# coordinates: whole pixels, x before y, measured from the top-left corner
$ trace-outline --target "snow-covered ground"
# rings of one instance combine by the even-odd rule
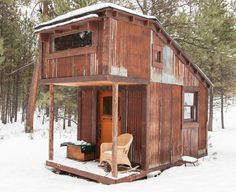
[[[226,125],[225,131],[220,129],[219,113],[215,114],[214,131],[209,134],[209,156],[205,157],[200,160],[200,165],[195,167],[191,166],[174,167],[163,172],[160,176],[130,183],[117,184],[109,186],[74,177],[63,175],[57,175],[47,169],[44,164],[48,154],[48,135],[47,131],[48,121],[43,126],[41,123],[41,118],[36,117],[35,125],[36,129],[34,134],[24,134],[23,125],[19,123],[4,125],[0,124],[0,192],[65,192],[81,192],[126,191],[124,192],[143,190],[141,191],[178,192],[197,192],[202,191],[211,192],[232,192],[236,191],[236,117],[236,105],[227,110],[225,123]],[[60,142],[68,140],[75,139],[75,126],[65,131],[62,130],[61,123],[57,123],[55,138],[55,146],[59,146]]]

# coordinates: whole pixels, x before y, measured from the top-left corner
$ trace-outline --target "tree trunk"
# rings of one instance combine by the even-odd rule
[[[28,133],[33,132],[33,124],[34,114],[36,102],[37,94],[38,90],[39,78],[39,72],[40,64],[37,62],[34,67],[34,70],[31,84],[30,89],[29,97],[26,112],[26,117],[25,132]]]
[[[66,128],[66,124],[65,119],[66,121],[66,116],[67,110],[65,105],[64,112],[63,125],[63,130],[67,129]]]
[[[72,110],[68,109],[68,127],[71,127],[71,111]]]
[[[224,103],[223,90],[221,93],[221,126],[223,130],[224,128]]]
[[[212,126],[213,116],[213,88],[210,88],[210,92],[209,90],[210,94],[209,92],[210,97],[209,104],[209,118],[208,127],[208,131],[212,131],[213,130]]]
[[[15,95],[15,99],[14,114],[14,122],[17,122],[17,117],[18,103],[18,92],[19,88],[18,90],[19,84],[19,75],[17,72],[16,79],[16,84],[15,82],[16,86]]]
[[[30,89],[29,98],[26,111],[26,117],[25,132],[28,133],[33,132],[33,127],[34,113],[35,109],[36,101],[38,90],[39,81],[40,69],[40,63],[38,62],[36,62],[34,68],[34,70],[31,84]],[[48,12],[49,0],[48,2],[47,0],[42,2],[43,4],[43,15],[47,17],[48,16]],[[43,48],[42,47],[42,45],[39,41],[39,49]]]

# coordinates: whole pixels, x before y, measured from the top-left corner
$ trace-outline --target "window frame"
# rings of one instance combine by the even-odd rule
[[[193,89],[189,88],[191,89],[185,89],[183,93],[183,118],[184,122],[198,122],[199,120],[199,101],[198,103],[199,91],[197,89]],[[185,93],[192,93],[194,98],[193,99],[193,105],[185,105]],[[184,114],[185,107],[190,107],[191,113],[190,118],[185,118],[185,112]]]
[[[94,38],[96,38],[93,31],[90,31],[85,29],[83,30],[75,30],[67,32],[65,32],[61,34],[54,34],[51,36],[50,43],[50,53],[54,53],[63,52],[70,50],[79,49],[84,49],[93,47],[95,42],[94,43]],[[85,32],[85,31],[90,32],[91,32],[91,45],[89,46],[80,47],[70,48],[62,50],[57,50],[59,51],[54,50],[54,42],[56,38],[64,37],[66,36],[73,35],[78,33]]]
[[[163,48],[159,45],[153,44],[152,47],[152,63],[153,67],[159,68],[162,69],[163,67]],[[156,54],[160,55],[160,61],[156,61],[155,58]]]

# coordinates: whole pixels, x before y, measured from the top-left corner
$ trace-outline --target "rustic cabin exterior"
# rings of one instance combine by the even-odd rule
[[[199,157],[207,155],[208,90],[213,85],[203,72],[195,65],[191,61],[175,42],[165,31],[155,17],[146,16],[113,4],[105,3],[76,10],[36,26],[35,32],[39,34],[40,48],[40,60],[41,84],[50,85],[50,99],[51,103],[49,155],[48,166],[105,183],[115,183],[133,180],[144,177],[150,172],[172,166],[184,155]],[[74,86],[79,87],[78,98],[78,124],[77,139],[89,142],[97,146],[94,159],[99,158],[99,151],[101,143],[112,142],[112,177],[106,178],[95,173],[88,173],[81,168],[64,165],[56,161],[53,151],[53,85]],[[141,172],[121,178],[116,178],[117,172],[116,154],[117,150],[117,136],[123,133],[129,133],[133,135],[133,141],[129,153],[129,158],[133,166],[139,165]]]

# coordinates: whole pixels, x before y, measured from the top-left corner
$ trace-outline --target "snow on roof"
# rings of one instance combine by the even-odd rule
[[[97,11],[102,9],[109,8],[113,8],[119,10],[135,15],[139,16],[144,18],[157,20],[158,19],[154,16],[150,16],[144,15],[136,11],[123,7],[120,6],[112,3],[101,3],[97,4],[82,8],[69,12],[63,15],[61,15],[53,19],[42,23],[36,26],[35,29],[39,29],[38,28],[53,24],[53,23],[57,23],[61,21],[67,20],[74,17],[86,14]]]
[[[92,18],[98,18],[98,15],[96,14],[91,14],[81,17],[72,19],[67,21],[54,24],[53,25],[45,26],[35,30],[35,33],[42,32],[40,31],[46,30],[57,27],[66,25],[72,23],[73,23],[84,20]]]

